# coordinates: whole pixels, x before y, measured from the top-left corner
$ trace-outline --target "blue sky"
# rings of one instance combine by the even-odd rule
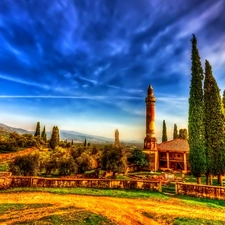
[[[113,138],[115,129],[119,129],[121,139],[134,139],[139,140],[145,138],[145,101],[146,93],[149,83],[153,86],[156,99],[156,135],[160,140],[162,129],[162,120],[166,120],[169,140],[172,136],[174,122],[179,128],[187,128],[191,57],[191,40],[193,32],[198,40],[198,47],[203,65],[206,58],[211,63],[214,75],[222,92],[225,88],[225,40],[224,23],[225,1],[219,0],[194,1],[172,0],[46,0],[0,0],[0,122],[12,126],[33,130],[38,120],[50,131],[55,124],[61,129],[71,130]]]

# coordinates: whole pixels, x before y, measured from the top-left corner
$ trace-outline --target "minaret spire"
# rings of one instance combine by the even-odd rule
[[[156,98],[154,97],[154,93],[153,89],[151,85],[149,85],[149,86],[146,99],[145,98],[146,106],[146,136],[153,137],[155,137],[155,104]]]
[[[155,171],[159,170],[158,169],[158,154],[156,141],[155,134],[155,105],[156,99],[154,95],[154,91],[152,86],[150,84],[147,91],[147,97],[145,98],[146,106],[146,136],[144,140],[144,151],[149,157],[149,169]]]

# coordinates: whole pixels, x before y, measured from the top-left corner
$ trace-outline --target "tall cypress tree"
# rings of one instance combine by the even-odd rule
[[[57,125],[56,128],[56,135],[57,147],[59,144],[60,140],[59,129]]]
[[[40,122],[37,122],[36,130],[34,136],[40,136]]]
[[[47,136],[45,128],[45,125],[41,134],[41,136],[44,142],[48,141],[47,140]]]
[[[54,149],[59,145],[59,130],[57,126],[54,126],[52,130],[52,133],[51,138],[49,143],[51,148]]]
[[[167,140],[167,131],[166,124],[165,120],[163,120],[163,124],[162,137],[162,142],[166,142]]]
[[[175,123],[174,125],[173,138],[173,139],[177,139],[178,137],[178,132],[177,125]]]
[[[222,184],[221,176],[225,173],[225,135],[224,131],[225,127],[224,121],[223,108],[221,101],[220,91],[218,87],[217,83],[213,76],[211,66],[206,59],[205,66],[205,72],[204,91],[204,95],[205,117],[205,135],[206,145],[207,167],[207,172],[211,175],[220,175],[220,180],[218,181]]]
[[[192,43],[192,53],[191,57],[192,61],[191,72],[192,77],[191,78],[190,94],[189,101],[189,114],[188,119],[189,141],[190,151],[189,155],[189,159],[191,171],[194,176],[197,177],[197,182],[201,184],[201,174],[205,174],[206,170],[206,158],[205,143],[204,112],[203,91],[202,87],[203,73],[199,53],[197,47],[197,40],[194,34],[191,41]]]

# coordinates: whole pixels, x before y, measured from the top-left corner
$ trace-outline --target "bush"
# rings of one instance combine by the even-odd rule
[[[113,176],[115,176],[115,173],[118,172],[125,172],[127,167],[127,160],[126,155],[122,148],[117,148],[113,146],[105,146],[101,159],[101,168],[109,172],[113,172]]]
[[[72,173],[76,173],[78,169],[77,165],[74,161],[72,157],[68,157],[70,158],[63,158],[63,159],[59,161],[59,175],[71,175]]]
[[[9,164],[9,168],[10,172],[12,172],[13,175],[32,176],[36,176],[39,168],[39,154],[28,154],[30,155],[18,156]]]

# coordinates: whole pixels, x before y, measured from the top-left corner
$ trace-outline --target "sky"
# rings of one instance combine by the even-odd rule
[[[191,42],[192,34],[196,35],[203,68],[206,58],[212,66],[214,76],[222,93],[225,88],[225,34],[224,30],[225,18],[225,1],[221,0],[190,1],[175,0],[48,0],[0,0],[0,123],[29,130],[34,130],[38,121],[50,131],[55,124],[62,130],[71,130],[84,133],[114,138],[115,129],[118,129],[122,140],[142,140],[145,136],[145,100],[148,86],[152,85],[156,99],[156,138],[161,141],[163,120],[166,120],[168,139],[172,139],[174,122],[179,128],[187,128],[188,114],[188,103],[191,74]]]

